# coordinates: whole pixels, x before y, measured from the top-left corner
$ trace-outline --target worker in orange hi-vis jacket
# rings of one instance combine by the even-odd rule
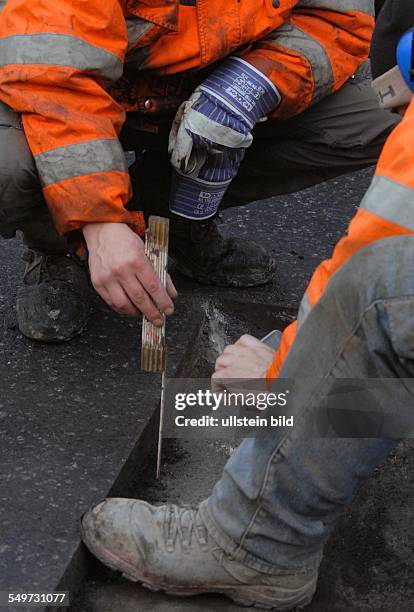
[[[401,438],[410,437],[414,429],[413,400],[414,384],[414,105],[412,101],[402,122],[388,139],[373,181],[345,237],[335,249],[332,259],[320,265],[311,281],[296,324],[285,333],[282,349],[265,382],[266,372],[274,354],[267,345],[247,335],[218,358],[213,383],[224,391],[238,389],[232,396],[241,396],[241,378],[256,378],[278,395],[279,409],[268,392],[268,405],[260,409],[262,430],[250,434],[232,454],[210,496],[196,508],[169,504],[154,506],[139,500],[108,498],[83,515],[82,536],[86,545],[103,563],[151,589],[181,596],[210,592],[225,594],[238,604],[274,610],[300,609],[310,603],[315,592],[324,546],[342,511],[352,500],[358,486],[387,456]],[[382,103],[404,108],[414,92],[414,28],[404,34],[410,15],[414,24],[412,0],[386,0],[379,19],[403,16],[390,30],[392,36],[399,29],[398,68],[393,50],[390,69],[374,82]],[[387,583],[382,594],[377,582],[373,587],[379,607],[387,609]],[[351,597],[351,609],[359,603]],[[223,402],[222,411],[230,406]]]
[[[159,214],[171,217],[171,253],[182,273],[203,283],[237,287],[263,284],[275,278],[275,261],[255,242],[221,236],[214,218],[220,208],[297,190],[339,174],[375,163],[386,137],[398,121],[398,116],[379,108],[371,88],[367,60],[374,23],[374,0],[167,0],[45,1],[0,0],[0,233],[7,238],[22,230],[28,249],[26,271],[16,300],[19,327],[27,337],[50,342],[68,339],[82,330],[88,318],[87,277],[73,250],[79,253],[79,238],[87,247],[91,280],[98,293],[118,312],[133,316],[141,312],[159,326],[164,314],[171,314],[176,291],[170,280],[164,291],[144,255],[141,237],[148,214]],[[135,152],[135,161],[128,170],[124,150]]]

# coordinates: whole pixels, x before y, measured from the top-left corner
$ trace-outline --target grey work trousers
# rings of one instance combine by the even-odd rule
[[[235,206],[276,195],[297,191],[336,176],[375,164],[388,135],[400,118],[379,108],[370,84],[369,65],[365,66],[338,91],[295,118],[284,121],[269,121],[256,127],[253,145],[248,149],[238,175],[230,187],[222,206]],[[29,246],[44,251],[64,250],[67,243],[57,234],[43,197],[33,157],[29,149],[19,116],[0,101],[0,234],[6,238],[13,237],[18,229],[22,231]],[[170,170],[165,137],[149,137],[134,128],[133,114],[127,120],[121,135],[121,141],[125,149],[141,152],[131,171],[135,195],[129,205],[130,209],[140,209],[147,213],[168,215],[169,180]]]

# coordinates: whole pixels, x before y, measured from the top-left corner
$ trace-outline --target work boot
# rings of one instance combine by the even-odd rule
[[[171,505],[154,506],[139,500],[112,498],[101,503],[84,515],[82,521],[82,538],[89,550],[101,561],[114,570],[121,571],[126,578],[142,584],[153,591],[164,591],[168,594],[178,596],[188,596],[206,593],[219,593],[227,596],[240,605],[279,610],[286,610],[307,605],[311,600],[316,588],[318,570],[316,564],[296,570],[274,568],[272,574],[257,571],[231,558],[217,545],[202,521],[199,510]]]
[[[227,287],[251,287],[265,284],[273,280],[275,274],[276,262],[264,249],[252,241],[233,237],[225,237],[220,231],[215,220],[193,221],[173,215],[170,224],[170,252],[180,273],[203,284]]]
[[[87,275],[83,264],[75,256],[65,253],[45,253],[28,248],[23,257],[27,262],[22,283],[17,294],[17,318],[20,331],[31,340],[54,343],[68,340],[81,332],[85,327],[88,321],[90,306],[90,291]]]
[[[143,210],[146,220],[151,214],[170,218],[170,253],[176,264],[177,270],[182,274],[203,284],[227,287],[250,287],[265,284],[274,279],[275,275],[276,262],[264,249],[252,241],[235,237],[226,237],[220,232],[215,219],[202,221],[186,219],[173,214],[169,209],[171,165],[166,147],[160,151],[150,150],[143,152],[137,152],[137,161],[129,168],[135,196],[128,206],[129,210]]]

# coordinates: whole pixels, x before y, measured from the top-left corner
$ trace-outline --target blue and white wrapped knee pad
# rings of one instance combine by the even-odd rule
[[[214,215],[217,211],[228,187],[237,173],[246,149],[252,142],[251,131],[256,123],[265,118],[280,102],[280,95],[275,86],[268,78],[255,68],[240,58],[232,57],[225,62],[206,79],[195,91],[191,98],[180,107],[171,131],[169,148],[172,164],[175,169],[172,184],[170,200],[170,210],[176,214],[194,219],[205,219]]]

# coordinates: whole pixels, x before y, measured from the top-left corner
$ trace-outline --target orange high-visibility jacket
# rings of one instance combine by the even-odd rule
[[[314,273],[300,306],[297,321],[288,326],[284,332],[280,346],[273,363],[267,374],[268,380],[277,378],[298,329],[302,324],[325,290],[331,278],[352,255],[372,242],[394,236],[414,233],[414,99],[403,120],[388,138],[378,163],[374,179],[348,229],[346,236],[340,240],[334,250],[332,258],[321,263]]]
[[[283,101],[274,113],[275,118],[284,118],[300,113],[316,101],[338,89],[367,57],[374,23],[374,0],[9,0],[0,0],[0,99],[22,114],[24,129],[37,166],[45,197],[59,231],[63,233],[77,229],[87,222],[130,222],[129,213],[123,208],[130,196],[130,184],[123,151],[117,138],[125,118],[125,109],[151,113],[157,106],[156,99],[151,99],[151,83],[156,81],[156,93],[162,91],[160,79],[164,78],[169,88],[172,80],[194,77],[194,72],[234,53],[240,55],[268,76],[276,84]],[[135,73],[133,87],[126,87],[122,76],[125,65],[129,74]]]

